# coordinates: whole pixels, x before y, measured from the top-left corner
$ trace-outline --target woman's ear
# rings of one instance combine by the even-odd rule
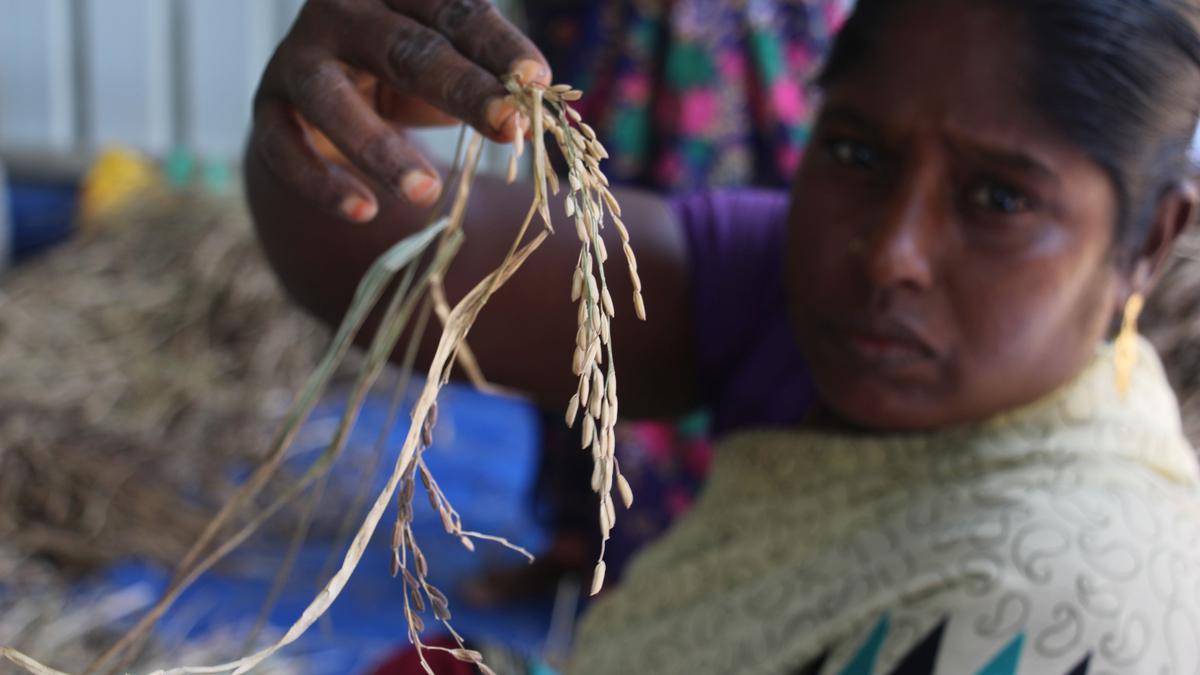
[[[1136,292],[1147,294],[1162,274],[1178,239],[1194,221],[1200,209],[1200,189],[1194,179],[1188,178],[1177,184],[1164,195],[1160,202],[1150,229],[1149,235],[1142,250],[1133,261],[1129,282],[1129,293]]]

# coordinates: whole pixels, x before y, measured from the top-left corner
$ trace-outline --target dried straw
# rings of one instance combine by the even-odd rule
[[[88,228],[89,236],[77,238],[7,274],[0,297],[0,540],[22,554],[51,558],[68,575],[84,573],[131,554],[171,564],[182,557],[214,510],[235,490],[229,479],[233,466],[255,462],[286,407],[287,397],[311,371],[328,339],[328,332],[315,321],[296,312],[284,296],[257,247],[244,209],[237,200],[185,194],[149,194],[133,209]]]

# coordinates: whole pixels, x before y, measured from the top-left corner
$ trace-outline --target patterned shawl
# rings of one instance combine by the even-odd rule
[[[1200,478],[1192,450],[1182,434],[1177,404],[1152,347],[1143,343],[1132,390],[1126,401],[1115,390],[1111,352],[1104,347],[1081,377],[1043,401],[969,428],[892,437],[779,430],[743,434],[722,444],[709,484],[696,507],[671,533],[633,562],[621,586],[598,602],[584,622],[569,673],[742,674],[941,674],[1196,673],[1200,667]]]

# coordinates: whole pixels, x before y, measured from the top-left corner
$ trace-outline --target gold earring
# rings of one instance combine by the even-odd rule
[[[1145,297],[1139,292],[1134,292],[1128,299],[1125,306],[1121,329],[1114,343],[1114,360],[1117,389],[1123,398],[1127,396],[1131,383],[1134,369],[1137,363],[1138,339],[1137,321],[1145,305]]]

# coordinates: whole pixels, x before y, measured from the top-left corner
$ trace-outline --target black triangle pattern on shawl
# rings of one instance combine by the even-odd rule
[[[933,675],[935,666],[948,619],[940,624],[924,638],[921,642],[911,649],[887,675]],[[798,670],[792,675],[819,675],[831,654],[828,650]],[[1090,653],[1064,675],[1086,675],[1090,666]]]
[[[944,620],[905,656],[888,675],[932,675],[943,636],[948,620]]]
[[[1091,654],[1087,654],[1081,662],[1075,666],[1067,675],[1086,675],[1087,672],[1090,665]]]
[[[819,675],[829,657],[829,652],[827,651],[811,661],[801,668],[793,673],[793,675]]]

